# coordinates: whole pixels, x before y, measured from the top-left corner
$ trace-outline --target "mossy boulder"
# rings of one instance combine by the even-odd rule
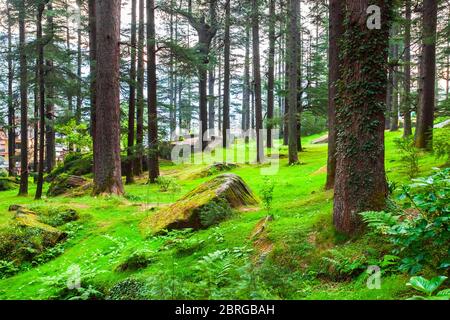
[[[250,189],[240,177],[234,174],[222,174],[199,186],[184,196],[175,203],[168,207],[147,218],[141,223],[141,227],[145,234],[159,234],[165,230],[191,228],[195,230],[208,227],[202,218],[202,211],[212,203],[221,203],[226,202],[230,208],[236,208],[244,206],[253,205],[258,203],[253,193]]]
[[[51,182],[63,174],[67,175],[76,176],[81,176],[89,174],[93,172],[93,154],[91,153],[84,154],[76,153],[70,153],[65,157],[64,161],[55,168],[51,173],[47,175],[46,180],[47,182]]]
[[[78,176],[67,175],[63,174],[53,180],[48,190],[47,195],[51,197],[54,197],[62,195],[67,195],[76,196],[78,192],[85,193],[91,186],[90,181],[82,177]]]
[[[66,233],[46,224],[39,221],[39,216],[35,214],[31,211],[26,209],[21,209],[17,211],[14,219],[17,225],[22,228],[27,228],[37,230],[43,240],[45,247],[53,246],[67,237]]]

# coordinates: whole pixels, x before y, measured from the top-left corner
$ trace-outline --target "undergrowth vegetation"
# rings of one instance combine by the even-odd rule
[[[120,300],[125,299],[407,299],[415,296],[425,298],[443,297],[448,284],[449,256],[449,169],[443,167],[447,159],[430,153],[418,153],[418,179],[411,180],[411,168],[395,140],[400,137],[400,133],[386,133],[386,169],[390,185],[389,205],[384,212],[362,214],[369,227],[364,234],[350,238],[336,232],[332,224],[333,191],[324,191],[327,146],[309,144],[323,134],[303,138],[304,151],[299,154],[302,165],[289,166],[286,158],[287,148],[281,147],[280,169],[273,177],[262,176],[258,165],[241,165],[228,169],[232,173],[239,175],[261,200],[261,206],[233,209],[225,202],[219,200],[204,206],[201,211],[202,224],[210,228],[195,231],[191,229],[175,230],[148,237],[142,234],[138,224],[221,172],[193,177],[193,173],[208,169],[206,165],[178,165],[162,162],[162,176],[155,185],[143,178],[126,187],[126,196],[92,197],[85,195],[74,198],[61,197],[47,198],[36,202],[30,198],[17,198],[17,190],[1,191],[0,211],[0,278],[0,299],[69,299],[73,300],[106,299]],[[38,214],[41,222],[67,233],[67,240],[47,248],[35,230],[13,227],[14,213],[7,210],[12,204],[18,204]],[[378,289],[370,289],[367,284],[373,274],[367,271],[370,266],[379,266],[382,286]],[[419,278],[409,278],[413,275],[433,283],[427,284]]]

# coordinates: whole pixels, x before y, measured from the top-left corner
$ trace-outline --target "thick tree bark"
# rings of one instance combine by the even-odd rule
[[[328,97],[328,149],[327,172],[326,189],[328,190],[334,188],[336,168],[336,144],[337,134],[335,125],[336,119],[336,106],[337,82],[340,77],[340,42],[344,32],[343,27],[344,17],[343,15],[342,0],[330,0],[329,7],[330,26],[329,43],[329,81],[328,86],[329,90]]]
[[[39,157],[38,168],[37,187],[35,197],[36,200],[40,200],[42,196],[43,184],[44,165],[45,139],[45,98],[44,55],[44,44],[42,28],[42,21],[43,13],[45,9],[46,1],[38,4],[37,13],[37,49],[38,55],[37,66],[38,72],[39,96],[39,127],[40,131],[39,140]]]
[[[131,42],[130,73],[129,96],[128,123],[127,150],[126,175],[126,183],[130,184],[134,182],[133,169],[133,164],[134,160],[133,157],[134,153],[133,151],[135,136],[135,117],[136,91],[136,41],[137,43],[136,34],[136,22],[137,16],[136,0],[131,0],[132,7],[131,36]]]
[[[346,19],[344,27],[345,31],[342,44],[342,70],[347,71],[341,75],[336,102],[336,122],[337,138],[336,169],[333,218],[335,227],[338,231],[347,234],[353,234],[361,230],[362,222],[358,213],[370,210],[376,211],[384,209],[387,192],[387,184],[385,175],[384,154],[384,112],[386,93],[387,50],[389,43],[389,30],[391,18],[391,1],[385,0],[370,1],[366,0],[357,1],[345,0],[343,2]],[[371,29],[367,28],[366,11],[370,3],[377,5],[381,8],[381,29]]]
[[[289,157],[289,164],[293,164],[298,163],[298,148],[297,125],[297,105],[298,101],[297,90],[298,62],[298,18],[299,0],[289,0],[289,10],[290,12],[289,16],[290,20],[289,27],[288,57],[289,61],[289,82],[288,98],[289,102],[288,117],[289,126],[288,135]]]
[[[223,143],[223,147],[226,148],[229,141],[228,132],[230,128],[230,41],[230,25],[231,21],[230,12],[230,0],[226,0],[225,15],[225,24],[224,47],[224,85],[223,108],[223,124],[222,131]]]
[[[269,0],[269,43],[268,66],[267,98],[267,147],[272,149],[272,134],[274,111],[274,95],[275,73],[275,27],[276,19],[275,4],[275,0]]]
[[[123,186],[121,176],[120,139],[120,93],[119,89],[120,23],[121,0],[96,0],[96,18],[103,23],[96,24],[97,36],[97,64],[96,69],[97,75],[96,79],[97,85],[96,118],[94,159],[95,163],[94,182],[94,194],[124,194]]]
[[[20,89],[21,111],[21,165],[20,184],[19,195],[28,195],[28,177],[29,173],[28,168],[28,112],[27,85],[27,66],[26,43],[26,30],[25,17],[26,15],[25,0],[21,0],[19,4],[19,47],[20,81]]]
[[[255,123],[257,146],[257,162],[260,163],[263,161],[264,155],[264,148],[262,136],[260,132],[262,129],[262,104],[261,85],[260,62],[260,50],[259,46],[260,42],[259,33],[259,4],[258,0],[252,0],[252,34],[253,56],[253,70],[254,88],[255,110]]]
[[[8,172],[9,176],[16,176],[15,167],[16,158],[15,156],[16,144],[15,121],[15,110],[13,100],[14,99],[13,94],[14,66],[13,68],[12,41],[12,29],[13,23],[11,15],[11,9],[9,1],[7,2],[8,32],[8,53],[7,57],[8,63]]]
[[[411,110],[411,22],[412,18],[411,5],[411,0],[406,0],[405,3],[406,14],[405,31],[404,39],[405,43],[404,64],[404,100],[403,107],[404,129],[403,136],[406,137],[412,135]]]
[[[424,0],[423,11],[423,60],[421,76],[423,83],[422,93],[419,109],[419,118],[417,119],[416,140],[416,146],[419,148],[432,149],[433,127],[434,118],[435,100],[436,61],[436,38],[437,16],[437,0]]]
[[[158,143],[158,128],[157,105],[157,87],[156,64],[156,46],[155,17],[155,0],[147,0],[147,34],[148,74],[148,124],[149,128],[148,132],[149,148],[149,153],[148,157],[149,165],[149,181],[154,184],[159,176]]]

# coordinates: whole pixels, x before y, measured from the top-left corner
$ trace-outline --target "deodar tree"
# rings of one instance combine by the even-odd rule
[[[334,188],[336,165],[336,130],[335,126],[336,110],[336,105],[335,101],[337,86],[337,82],[340,76],[340,68],[339,47],[342,35],[343,35],[343,18],[342,1],[338,0],[330,0],[329,5],[329,20],[330,25],[329,44],[329,66],[328,105],[328,151],[327,172],[326,189],[330,189]]]
[[[344,35],[342,41],[342,48],[341,75],[337,85],[336,115],[337,144],[333,218],[336,229],[340,232],[347,234],[354,234],[361,229],[362,223],[358,213],[369,210],[380,210],[384,208],[387,194],[387,184],[385,175],[384,152],[384,137],[387,66],[387,50],[389,43],[389,32],[391,17],[391,1],[383,0],[371,1],[367,0],[355,1],[347,0],[342,2],[345,17],[344,24]],[[381,28],[369,28],[367,22],[368,15],[366,13],[369,6],[375,4],[381,9]]]
[[[416,136],[416,147],[430,149],[432,148],[433,127],[435,104],[436,57],[436,39],[437,17],[437,0],[423,0],[423,32],[422,61],[420,77],[422,81],[422,87],[417,121]]]
[[[94,159],[95,163],[94,168],[94,194],[123,194],[123,186],[121,176],[120,139],[120,104],[119,81],[119,56],[120,34],[120,18],[121,0],[96,0],[96,19],[102,23],[96,23],[96,56],[97,60],[96,67],[96,81],[95,132]]]

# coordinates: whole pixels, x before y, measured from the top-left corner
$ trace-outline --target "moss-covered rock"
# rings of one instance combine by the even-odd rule
[[[252,192],[242,179],[238,176],[234,174],[223,174],[199,186],[187,194],[175,203],[167,208],[161,210],[155,214],[145,219],[140,225],[145,234],[155,234],[160,233],[164,230],[191,228],[195,230],[204,228],[208,226],[202,223],[202,210],[209,204],[213,202],[219,203],[225,201],[228,203],[231,208],[237,208],[242,206],[253,205],[258,203]]]
[[[86,192],[90,187],[90,181],[82,177],[78,176],[67,175],[63,174],[53,180],[51,184],[47,193],[48,196],[53,197],[63,195],[67,195],[76,196],[78,192],[82,192],[86,193]]]
[[[63,162],[56,167],[46,178],[46,182],[51,182],[55,179],[63,174],[68,175],[77,176],[81,176],[89,174],[93,172],[93,154],[91,153],[84,154],[76,153],[71,153],[67,155]]]
[[[39,217],[31,212],[32,211],[18,211],[14,218],[18,226],[24,228],[29,228],[38,230],[43,239],[43,243],[47,246],[53,246],[67,237],[67,234],[51,226],[46,224],[39,221]]]

